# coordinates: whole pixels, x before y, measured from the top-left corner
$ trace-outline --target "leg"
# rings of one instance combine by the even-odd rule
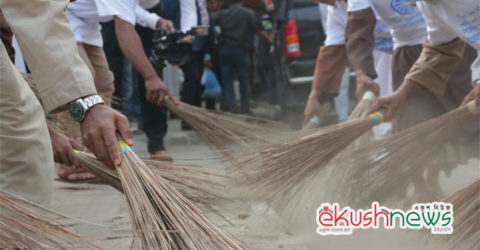
[[[167,132],[168,127],[167,122],[167,112],[166,108],[158,106],[146,100],[146,93],[145,82],[138,72],[136,72],[141,109],[141,114],[143,123],[143,127],[148,139],[148,151],[152,154],[165,150],[163,139]],[[141,27],[137,25],[136,29],[142,41],[147,56],[149,56],[153,45],[152,41],[154,32],[149,29]],[[162,76],[162,69],[156,69],[159,76]]]
[[[223,83],[223,98],[225,99],[226,109],[228,111],[232,111],[236,109],[236,102],[234,86],[233,84],[234,80],[234,66],[232,63],[233,59],[230,52],[231,48],[225,46],[221,48],[220,58],[221,56],[221,67]]]
[[[114,89],[112,107],[118,110],[122,110],[122,85],[123,67],[123,63],[125,59],[124,55],[119,46],[118,42],[116,38],[115,32],[114,21],[109,21],[111,22],[102,23],[102,28],[101,30],[104,43],[104,52],[107,59],[108,64],[109,68],[113,74],[114,78]]]
[[[239,50],[237,61],[238,62],[237,69],[238,78],[240,83],[241,107],[240,109],[242,113],[250,113],[250,87],[252,73],[251,58],[249,51]]]
[[[53,166],[53,154],[50,140],[43,111],[38,100],[37,100],[32,91],[19,73],[12,64],[2,43],[0,43],[0,190],[10,192],[42,205],[48,206],[52,190]]]
[[[203,71],[200,69],[203,64],[203,53],[199,52],[192,52],[192,56],[191,60],[181,67],[184,73],[185,80],[183,84],[183,90],[181,98],[183,102],[196,106],[200,106],[201,102],[201,78]]]

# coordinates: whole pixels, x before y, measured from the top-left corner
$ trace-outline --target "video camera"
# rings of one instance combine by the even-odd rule
[[[183,38],[189,35],[196,36],[208,36],[208,26],[197,26],[186,32],[176,31],[167,33],[163,31],[157,31],[154,35],[153,41],[154,45],[151,55],[149,59],[153,64],[159,67],[165,67],[166,65],[165,61],[167,61],[171,64],[176,65],[181,65],[189,61],[191,57],[192,49],[192,43],[180,42]]]

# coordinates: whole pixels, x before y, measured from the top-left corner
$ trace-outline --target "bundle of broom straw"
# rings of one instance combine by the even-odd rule
[[[74,249],[80,247],[90,249],[101,249],[88,240],[65,227],[55,218],[66,218],[61,215],[33,203],[4,192],[0,190],[0,249],[70,249]]]
[[[356,197],[357,194],[364,192],[364,187],[362,186],[352,189],[347,185],[338,185],[340,177],[343,181],[346,176],[349,176],[357,178],[362,175],[358,172],[360,168],[358,166],[362,160],[358,158],[349,156],[349,152],[359,148],[363,145],[367,144],[374,140],[373,131],[371,130],[362,135],[334,158],[331,163],[332,169],[330,173],[331,178],[328,178],[330,185],[326,185],[333,188],[331,193],[336,195],[335,200],[345,203],[352,204],[353,200],[346,200],[346,197]],[[364,94],[362,99],[356,106],[347,120],[352,120],[367,116],[370,109],[374,104],[376,100],[376,94],[368,89]],[[363,177],[368,178],[368,175]],[[356,180],[360,183],[363,182]]]
[[[397,190],[405,190],[411,183],[412,176],[417,176],[422,174],[425,169],[423,162],[428,159],[436,152],[453,136],[460,130],[465,123],[472,119],[479,119],[475,116],[480,112],[473,101],[466,105],[451,111],[438,117],[393,134],[386,138],[363,146],[352,154],[356,159],[364,159],[358,167],[358,172],[363,174],[357,179],[364,183],[351,183],[353,189],[360,185],[365,186],[368,191],[362,194],[362,200],[370,200],[383,201]],[[393,179],[391,173],[395,171],[397,173]],[[369,178],[365,178],[368,174]]]
[[[131,218],[135,239],[139,240],[142,249],[244,249],[241,245],[231,236],[212,223],[186,198],[163,178],[152,171],[129,147],[126,143],[120,140],[119,147],[123,157],[122,163],[116,168],[126,197]]]
[[[453,234],[445,235],[441,239],[445,241],[446,245],[451,249],[478,249],[480,245],[480,179],[477,179],[475,182],[465,188],[454,193],[445,199],[444,201],[453,205],[454,215],[454,222],[453,226],[454,230]]]
[[[306,179],[314,175],[324,168],[330,161],[355,140],[376,125],[383,121],[383,115],[379,111],[366,117],[351,120],[340,124],[336,124],[319,130],[310,135],[304,136],[293,141],[280,143],[262,150],[247,157],[241,164],[246,166],[242,170],[247,176],[241,182],[262,191],[256,193],[258,198],[269,199],[273,198],[278,194],[289,189],[291,190],[298,185],[303,184]]]
[[[201,169],[199,166],[187,166],[152,160],[143,159],[143,162],[156,173],[171,183],[185,196],[196,203],[212,208],[211,206],[214,201],[220,199],[226,200],[226,197],[205,187],[207,185],[216,189],[224,187],[225,176]],[[90,153],[79,151],[74,151],[81,166],[115,188],[123,193],[123,189],[117,171],[114,170],[107,167],[92,154]]]
[[[244,122],[224,115],[197,107],[181,102],[177,105],[167,98],[165,102],[168,109],[181,119],[190,125],[209,146],[213,149],[220,152],[223,156],[235,163],[233,151],[231,146],[239,146],[235,149],[242,149],[249,150],[253,143],[264,144],[271,143],[276,135],[279,131],[275,129],[263,127],[256,124]]]

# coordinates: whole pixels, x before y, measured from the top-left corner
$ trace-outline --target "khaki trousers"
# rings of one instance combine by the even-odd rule
[[[105,54],[103,48],[81,43],[77,43],[80,56],[87,65],[93,76],[96,89],[98,93],[108,105],[110,105],[114,90],[114,78],[113,74],[109,69]],[[79,124],[70,118],[67,110],[57,115],[57,127],[60,131],[74,140],[81,145],[83,145],[81,137],[81,132]]]
[[[48,206],[52,190],[53,170],[53,154],[43,109],[32,91],[19,72],[16,70],[9,57],[3,43],[0,43],[0,190],[9,192],[17,195],[36,203]]]

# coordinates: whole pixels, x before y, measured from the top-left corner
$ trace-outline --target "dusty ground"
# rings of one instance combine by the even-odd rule
[[[210,214],[211,218],[246,244],[250,249],[405,249],[442,249],[441,245],[425,241],[424,233],[398,230],[391,231],[381,230],[355,231],[352,236],[331,236],[323,237],[316,234],[315,211],[321,202],[329,202],[322,193],[324,182],[321,176],[296,202],[288,207],[270,207],[263,203],[248,203],[244,202],[224,203],[221,211],[225,218]],[[100,246],[106,249],[130,249],[132,242],[132,237],[126,203],[122,194],[107,185],[89,184],[74,185],[55,182],[55,190],[51,209],[75,218],[77,220],[69,220],[70,225],[78,232],[92,240]],[[200,142],[199,138],[192,132],[187,133],[179,131],[179,121],[171,121],[168,135],[166,139],[166,146],[177,162],[183,162],[197,164],[207,167],[213,165],[218,166],[223,164],[214,159],[216,154],[210,152],[208,147]],[[443,192],[450,193],[480,176],[480,162],[472,160],[467,164],[456,169],[450,179],[442,175]],[[134,151],[143,156],[148,155],[146,148],[146,137],[141,134],[135,136],[135,144]],[[235,188],[220,191],[237,196],[249,197],[245,190]]]

